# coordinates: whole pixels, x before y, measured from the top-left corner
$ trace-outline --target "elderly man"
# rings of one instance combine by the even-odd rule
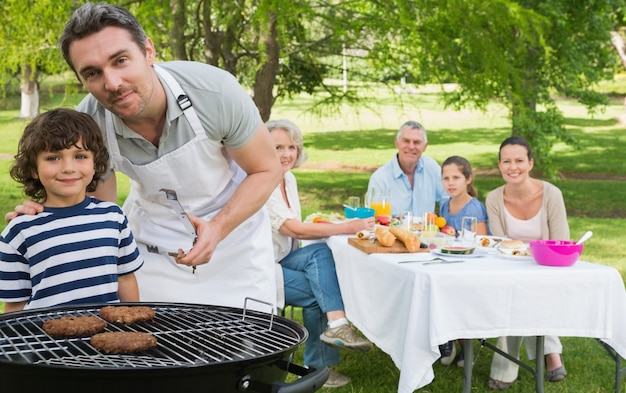
[[[441,178],[441,167],[434,159],[422,156],[428,145],[426,129],[419,123],[414,121],[408,121],[400,127],[395,139],[395,146],[398,152],[392,160],[375,171],[370,178],[368,188],[377,192],[390,192],[392,216],[400,216],[403,211],[412,211],[415,217],[420,217],[426,212],[435,212],[435,202],[441,203],[449,198],[444,189]]]

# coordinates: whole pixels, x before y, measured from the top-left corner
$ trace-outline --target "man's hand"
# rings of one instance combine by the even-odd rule
[[[34,215],[38,213],[43,212],[44,208],[42,204],[29,200],[25,200],[22,205],[17,205],[14,211],[5,214],[5,221],[9,222],[11,220],[21,214],[30,215]]]
[[[219,242],[223,239],[224,235],[218,226],[211,221],[206,221],[198,217],[191,215],[187,215],[196,229],[197,237],[196,243],[190,251],[179,258],[175,258],[177,263],[194,267],[209,262]]]

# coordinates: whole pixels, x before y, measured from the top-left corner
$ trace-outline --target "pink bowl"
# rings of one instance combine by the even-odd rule
[[[549,266],[570,266],[574,264],[582,253],[583,248],[583,244],[577,245],[575,241],[552,240],[533,240],[529,242],[531,254],[538,264]]]

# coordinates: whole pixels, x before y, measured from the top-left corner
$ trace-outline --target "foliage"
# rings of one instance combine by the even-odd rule
[[[1,17],[0,36],[0,52],[2,52],[2,62],[0,62],[0,85],[6,85],[7,79],[16,77],[21,80],[26,72],[26,66],[30,66],[32,70],[37,70],[31,75],[38,83],[44,74],[51,75],[61,72],[66,69],[66,65],[57,46],[57,42],[66,20],[75,1],[69,0],[47,0],[43,1],[27,0],[2,0],[3,12]]]
[[[606,97],[593,91],[596,82],[610,78],[615,69],[617,59],[610,45],[609,33],[615,26],[615,13],[625,7],[620,0],[604,0],[589,2],[523,0],[435,0],[431,1],[398,2],[396,16],[400,23],[388,23],[389,40],[378,42],[371,56],[372,65],[388,68],[394,63],[398,72],[410,73],[418,80],[458,83],[459,89],[445,93],[445,103],[454,108],[471,106],[483,109],[494,98],[507,106],[512,120],[512,134],[523,136],[532,141],[536,149],[538,165],[549,173],[553,173],[549,157],[550,150],[556,139],[575,146],[575,141],[563,127],[562,117],[554,103],[553,92],[577,99],[591,109],[606,102]],[[383,60],[389,54],[393,58]]]
[[[402,79],[419,83],[457,83],[458,89],[443,90],[446,104],[455,109],[467,107],[484,110],[495,99],[509,110],[511,133],[524,136],[535,146],[537,165],[550,175],[554,173],[550,154],[557,141],[578,146],[562,123],[563,118],[554,102],[555,94],[574,98],[591,109],[606,103],[606,96],[593,89],[599,81],[609,79],[619,63],[610,44],[609,32],[624,22],[624,0],[571,1],[567,0],[237,0],[223,2],[212,0],[110,0],[134,12],[156,45],[159,60],[185,59],[209,63],[232,72],[250,90],[264,120],[269,119],[275,100],[307,93],[316,97],[310,111],[320,116],[340,112],[343,105],[359,106],[375,92],[359,89],[364,83],[385,81],[390,86]],[[52,73],[67,69],[56,47],[56,41],[70,12],[83,3],[76,0],[41,1],[4,0],[4,16],[0,46],[5,55],[0,72],[0,83],[20,73],[27,64],[43,72]],[[349,75],[350,86],[335,83],[344,77],[344,71]]]

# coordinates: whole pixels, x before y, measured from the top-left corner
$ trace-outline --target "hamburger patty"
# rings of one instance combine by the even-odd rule
[[[132,353],[147,350],[156,347],[157,343],[156,337],[149,333],[137,332],[107,332],[103,333],[99,333],[91,337],[90,342],[95,348],[103,352],[111,354]]]
[[[106,327],[107,323],[101,319],[95,316],[67,316],[56,319],[46,320],[43,325],[43,330],[51,336],[56,337],[89,336],[102,331]]]
[[[122,323],[126,324],[147,321],[153,319],[155,315],[155,311],[151,307],[145,306],[106,306],[100,309],[100,317],[111,323]]]

